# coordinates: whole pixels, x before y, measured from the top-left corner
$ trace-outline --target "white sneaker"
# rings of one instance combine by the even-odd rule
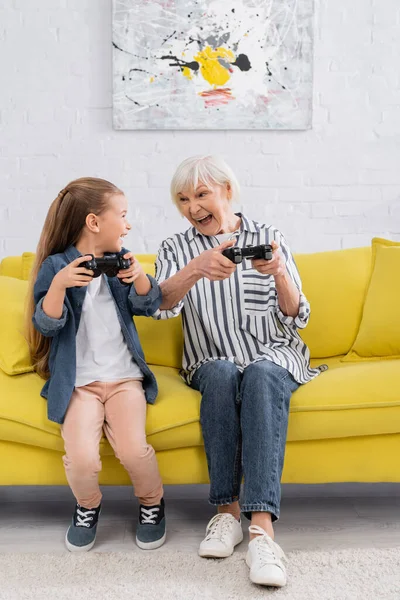
[[[206,531],[206,536],[200,545],[198,553],[202,557],[206,557],[223,558],[232,555],[235,546],[243,540],[243,535],[241,523],[230,514],[226,513],[218,513],[208,523]]]
[[[261,527],[253,525],[249,527],[249,532],[257,535],[249,544],[246,558],[246,562],[250,570],[250,580],[254,583],[267,586],[282,587],[286,585],[287,581],[286,569],[281,559],[286,559],[284,552]]]

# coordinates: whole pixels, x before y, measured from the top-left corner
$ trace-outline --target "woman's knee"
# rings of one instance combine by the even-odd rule
[[[225,395],[230,392],[236,393],[238,390],[241,375],[235,364],[229,361],[219,360],[211,361],[200,367],[201,371],[198,375],[198,388],[203,394],[209,392],[219,395],[223,394]]]
[[[285,379],[289,376],[289,372],[284,368],[269,361],[265,360],[253,363],[246,368],[244,372],[242,385],[255,389],[259,388],[264,389],[272,388],[270,389],[280,390],[285,387]]]

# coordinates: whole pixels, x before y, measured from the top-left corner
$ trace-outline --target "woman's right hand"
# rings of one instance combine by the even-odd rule
[[[203,252],[197,257],[192,260],[196,263],[196,267],[202,277],[205,277],[211,281],[223,280],[224,279],[229,278],[236,269],[237,265],[224,256],[222,255],[222,251],[235,245],[236,240],[227,240],[217,247]]]
[[[52,283],[59,289],[64,291],[68,288],[75,287],[86,287],[93,279],[93,271],[80,266],[80,264],[93,258],[90,254],[84,256],[80,256],[58,272],[54,277]]]

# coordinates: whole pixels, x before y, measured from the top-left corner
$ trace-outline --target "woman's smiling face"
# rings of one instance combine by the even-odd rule
[[[178,193],[178,207],[182,215],[187,218],[192,225],[202,234],[208,236],[214,236],[218,234],[233,231],[237,222],[237,216],[233,213],[230,200],[231,196],[231,189],[229,183],[224,185],[212,184],[207,184],[199,182],[196,189],[186,189]]]

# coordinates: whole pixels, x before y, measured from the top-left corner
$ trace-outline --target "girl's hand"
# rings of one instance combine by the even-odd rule
[[[271,275],[275,278],[283,277],[286,273],[286,266],[285,259],[281,250],[278,244],[273,240],[271,244],[273,252],[273,256],[271,260],[257,259],[253,259],[252,262],[253,268],[257,270],[260,273],[266,275]]]
[[[129,259],[131,263],[130,267],[127,269],[123,269],[118,272],[117,277],[126,284],[130,284],[137,280],[140,276],[146,277],[142,268],[140,264],[134,256],[132,252],[128,252],[122,257],[125,259]]]
[[[56,286],[59,289],[64,291],[68,288],[75,287],[86,287],[93,279],[93,271],[80,266],[85,261],[92,259],[92,255],[86,255],[77,258],[57,273],[53,279],[52,285]]]

